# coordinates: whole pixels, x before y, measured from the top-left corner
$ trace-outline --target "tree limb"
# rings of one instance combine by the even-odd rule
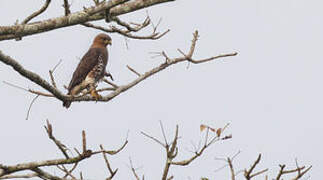
[[[16,179],[20,178],[24,178],[24,179],[36,177],[39,175],[36,173],[28,173],[30,174],[16,175],[7,175],[0,177],[0,179],[13,179],[18,178]]]
[[[162,123],[159,124],[161,124],[161,128],[165,142],[163,143],[156,138],[142,132],[142,134],[149,138],[153,140],[165,148],[166,154],[166,159],[163,172],[162,175],[162,180],[172,179],[174,177],[172,176],[168,177],[168,174],[171,167],[173,165],[185,166],[188,165],[194,160],[198,157],[201,156],[205,149],[207,148],[218,140],[224,140],[220,136],[216,136],[210,140],[208,142],[208,133],[209,129],[208,128],[205,137],[206,140],[204,146],[198,151],[196,151],[194,156],[186,160],[178,161],[173,161],[173,159],[177,156],[178,152],[178,150],[177,143],[179,138],[178,133],[178,124],[176,127],[175,133],[173,141],[169,144],[168,145],[167,141]],[[225,126],[223,129],[228,126]],[[216,140],[213,139],[216,138]]]
[[[25,178],[38,177],[43,179],[60,180],[67,180],[66,177],[69,176],[74,180],[76,180],[74,176],[70,173],[77,167],[78,163],[85,159],[92,157],[92,156],[100,153],[104,154],[104,158],[106,158],[105,154],[109,154],[112,155],[116,154],[122,150],[126,145],[128,141],[126,140],[122,147],[117,150],[113,151],[108,151],[104,150],[102,145],[100,145],[101,151],[97,151],[93,152],[86,147],[86,140],[84,130],[82,133],[82,140],[83,152],[79,153],[76,149],[78,156],[71,157],[67,154],[65,146],[53,136],[52,126],[47,120],[47,126],[45,126],[46,131],[51,140],[53,140],[63,154],[65,155],[66,159],[57,159],[41,161],[37,162],[37,161],[26,163],[21,163],[14,165],[8,166],[0,164],[0,179],[22,178],[25,177]],[[42,167],[49,167],[51,166],[55,166],[64,172],[66,174],[61,178],[50,174],[39,168]],[[13,173],[21,171],[25,171],[26,170],[30,170],[36,172],[32,174],[20,175],[13,175]],[[73,164],[73,167],[69,170],[66,169],[64,165],[68,165],[69,164]],[[114,170],[110,177],[112,178],[116,172]]]
[[[29,170],[36,172],[38,177],[43,178],[41,179],[56,180],[65,180],[61,178],[50,174],[41,169],[37,167],[36,168],[32,168]]]
[[[48,136],[55,144],[63,154],[66,158],[67,159],[69,159],[69,155],[67,153],[67,149],[68,151],[67,147],[54,137],[53,132],[52,126],[47,119],[46,123],[47,121],[47,126],[44,126],[45,129],[48,135]]]
[[[6,40],[15,39],[18,37],[22,37],[40,33],[49,31],[65,27],[81,24],[90,21],[100,20],[104,18],[104,13],[100,13],[109,8],[111,16],[116,16],[128,13],[144,8],[162,3],[168,2],[174,0],[135,0],[131,1],[127,0],[111,0],[109,1],[103,2],[96,6],[88,8],[78,12],[72,13],[67,16],[62,16],[28,24],[21,25],[5,26],[0,26],[0,40]]]
[[[104,149],[102,145],[100,145],[100,148],[102,152],[103,157],[105,161],[107,168],[109,171],[110,175],[107,179],[107,180],[111,180],[117,172],[118,170],[119,169],[112,170],[111,166],[108,160]]]
[[[198,33],[199,32],[195,31],[189,53],[184,55],[183,57],[170,58],[164,53],[167,58],[165,62],[154,68],[140,75],[138,78],[127,84],[122,86],[118,86],[114,91],[107,95],[99,99],[97,99],[91,96],[78,96],[74,97],[67,95],[63,94],[60,90],[56,88],[37,74],[33,72],[23,68],[17,61],[10,57],[5,55],[0,51],[0,61],[14,68],[15,72],[16,71],[26,78],[34,82],[42,87],[48,91],[54,96],[58,99],[62,101],[72,101],[70,102],[76,101],[80,102],[81,101],[96,101],[105,102],[109,101],[117,96],[122,93],[133,87],[142,81],[163,70],[169,67],[178,63],[186,61],[193,62],[197,62],[202,63],[208,61],[200,60],[193,60],[192,58],[198,37]],[[225,54],[217,56],[211,57],[209,61],[224,57],[236,56],[238,53],[228,53],[230,54]],[[42,93],[34,93],[40,95]],[[49,96],[46,93],[45,96]]]

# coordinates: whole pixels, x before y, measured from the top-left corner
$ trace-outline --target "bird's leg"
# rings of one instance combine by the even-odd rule
[[[111,73],[110,72],[106,72],[105,70],[104,76],[109,77],[110,77],[111,80],[114,81],[114,79]]]
[[[90,85],[90,90],[91,96],[95,98],[96,100],[97,101],[103,97],[97,93],[99,92],[97,92],[95,87],[92,83],[92,85]]]

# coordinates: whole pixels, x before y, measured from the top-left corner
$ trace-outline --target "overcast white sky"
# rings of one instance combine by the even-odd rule
[[[165,157],[163,149],[159,145],[140,135],[141,130],[161,138],[159,119],[164,123],[170,138],[177,123],[180,127],[180,151],[184,154],[178,157],[187,157],[191,154],[185,149],[192,149],[190,141],[198,142],[200,137],[199,126],[202,123],[217,127],[230,123],[229,131],[234,135],[232,140],[215,145],[206,151],[205,156],[195,161],[191,166],[183,168],[175,168],[170,172],[178,179],[197,179],[204,176],[214,179],[228,179],[229,169],[215,172],[224,163],[213,158],[230,156],[239,150],[243,151],[235,161],[237,169],[248,167],[255,159],[258,153],[263,153],[263,160],[258,168],[270,168],[269,175],[273,175],[278,169],[278,164],[286,164],[293,168],[296,157],[301,165],[314,165],[310,173],[311,179],[321,179],[323,166],[322,123],[323,88],[322,83],[322,49],[323,35],[322,8],[323,2],[318,0],[287,0],[283,1],[249,0],[242,1],[226,0],[208,0],[202,1],[182,0],[156,6],[148,9],[153,20],[163,19],[160,30],[171,29],[170,33],[159,41],[145,41],[131,40],[127,50],[123,36],[112,34],[113,46],[109,48],[110,53],[108,69],[114,76],[116,83],[123,84],[137,77],[125,68],[127,63],[142,73],[162,62],[161,58],[151,59],[149,52],[165,51],[172,57],[178,56],[177,47],[187,51],[194,30],[198,29],[201,37],[198,42],[195,57],[202,58],[221,53],[239,52],[238,56],[199,65],[191,65],[188,70],[185,63],[176,65],[154,76],[107,103],[73,103],[70,109],[66,110],[59,101],[49,98],[39,98],[32,108],[29,121],[25,120],[29,104],[34,96],[6,85],[1,81],[7,81],[20,86],[41,89],[0,62],[0,97],[1,114],[0,137],[0,163],[9,164],[62,157],[53,143],[49,141],[43,127],[47,118],[53,124],[56,136],[72,148],[81,146],[81,130],[86,130],[90,147],[96,150],[101,143],[108,149],[120,147],[129,129],[129,143],[125,151],[111,158],[112,166],[120,168],[115,179],[128,179],[133,176],[127,166],[130,155],[136,166],[143,166],[137,173],[145,175],[146,179],[158,179],[161,175]],[[48,79],[48,71],[62,58],[62,63],[57,70],[55,76],[60,87],[68,83],[80,57],[87,51],[93,38],[99,31],[79,26],[75,26],[24,38],[20,41],[0,41],[0,50],[16,59],[24,66]],[[42,1],[22,1],[0,0],[0,25],[12,25],[17,19],[21,22],[24,18],[42,5]],[[80,164],[86,178],[99,179],[107,175],[103,160],[99,157]],[[46,13],[37,18],[37,20],[63,15],[62,1],[53,1]],[[147,10],[143,10],[120,17],[125,20],[143,20]],[[71,9],[75,11],[93,2],[86,2],[74,0]]]

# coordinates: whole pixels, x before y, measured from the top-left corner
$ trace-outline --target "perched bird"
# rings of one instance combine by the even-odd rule
[[[106,67],[108,60],[108,52],[106,46],[108,45],[112,45],[112,41],[109,35],[101,33],[95,37],[93,42],[90,48],[86,54],[82,58],[73,74],[73,76],[69,84],[68,89],[68,95],[74,96],[79,94],[83,90],[86,88],[90,91],[91,95],[97,99],[99,99],[101,96],[97,93],[95,88],[97,83],[106,75],[108,74],[106,71]],[[71,104],[71,101],[65,101],[63,104],[64,107],[69,108]]]

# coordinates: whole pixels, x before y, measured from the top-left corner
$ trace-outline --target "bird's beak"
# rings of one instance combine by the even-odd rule
[[[112,41],[110,40],[106,40],[105,42],[108,46],[108,44],[111,45],[112,45]]]

